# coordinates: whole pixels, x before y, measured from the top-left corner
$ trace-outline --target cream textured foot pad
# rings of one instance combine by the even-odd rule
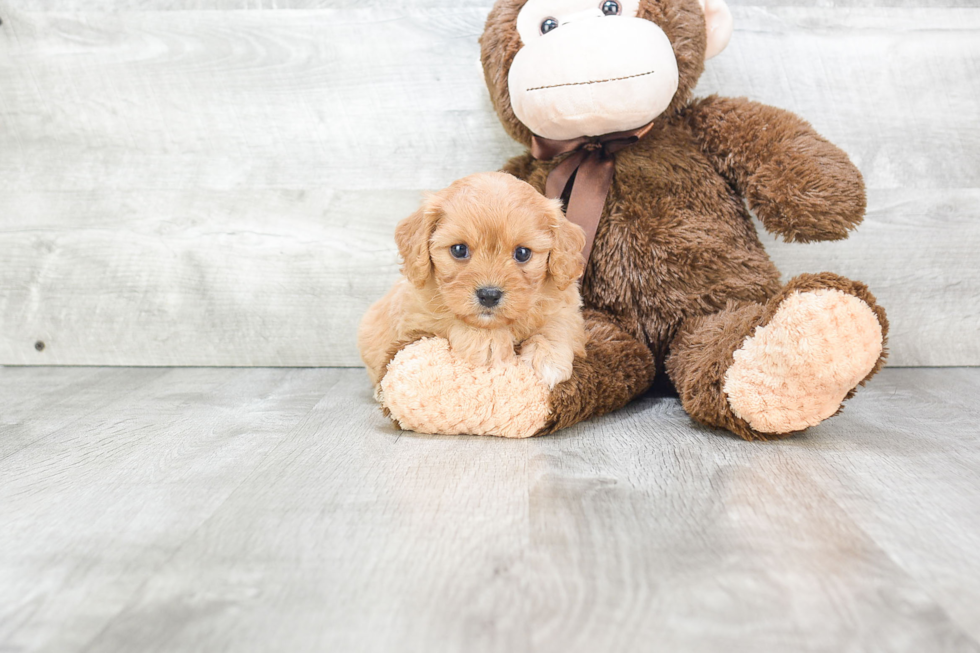
[[[735,414],[761,433],[789,433],[813,426],[836,413],[847,393],[859,384],[874,367],[882,351],[883,336],[881,327],[869,304],[854,296],[832,288],[792,293],[783,301],[768,324],[757,329],[734,354],[734,362],[725,375],[724,391]]]
[[[401,350],[390,363],[381,384],[380,400],[402,429],[423,433],[489,435],[516,438],[531,437],[545,425],[549,414],[549,390],[530,367],[516,362],[490,368],[473,366],[452,356],[447,340],[439,338],[425,338]]]

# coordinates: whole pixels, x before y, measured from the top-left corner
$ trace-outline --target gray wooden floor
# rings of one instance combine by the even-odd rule
[[[616,414],[547,438],[524,441],[400,434],[376,411],[363,370],[335,369],[192,369],[0,368],[0,651],[725,651],[980,651],[980,369],[887,369],[836,418],[802,437],[773,444],[745,443],[691,424],[673,398],[649,397]]]

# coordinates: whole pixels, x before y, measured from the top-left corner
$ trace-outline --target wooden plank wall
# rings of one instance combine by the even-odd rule
[[[422,189],[436,189],[465,174],[497,168],[520,148],[506,137],[489,106],[479,67],[477,42],[490,3],[483,0],[340,1],[333,0],[0,0],[0,364],[349,366],[360,364],[353,344],[357,320],[398,274],[392,226],[415,207]],[[867,281],[890,312],[893,365],[980,365],[980,0],[950,0],[930,6],[912,0],[866,1],[757,0],[732,3],[737,29],[730,48],[709,64],[698,92],[745,96],[798,112],[849,153],[867,177],[871,205],[866,223],[848,242],[789,246],[766,237],[771,252],[785,274],[828,269]]]

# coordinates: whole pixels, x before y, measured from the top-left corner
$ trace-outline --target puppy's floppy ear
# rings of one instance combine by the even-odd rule
[[[559,289],[564,290],[584,273],[584,261],[583,254],[586,238],[582,228],[572,223],[566,219],[561,209],[561,202],[557,200],[550,200],[552,207],[552,214],[549,219],[552,231],[554,244],[549,255],[548,268]]]
[[[401,270],[405,277],[417,287],[423,288],[431,272],[432,266],[429,250],[429,242],[441,214],[441,209],[434,197],[427,197],[422,206],[414,213],[400,222],[396,227],[395,238],[399,251],[404,263]]]

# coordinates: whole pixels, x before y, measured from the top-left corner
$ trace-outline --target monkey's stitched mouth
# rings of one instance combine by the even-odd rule
[[[652,70],[647,72],[622,77],[591,81],[566,83],[544,86],[528,88],[526,92],[562,87],[597,84],[613,82],[625,80],[654,74],[656,72]]]

